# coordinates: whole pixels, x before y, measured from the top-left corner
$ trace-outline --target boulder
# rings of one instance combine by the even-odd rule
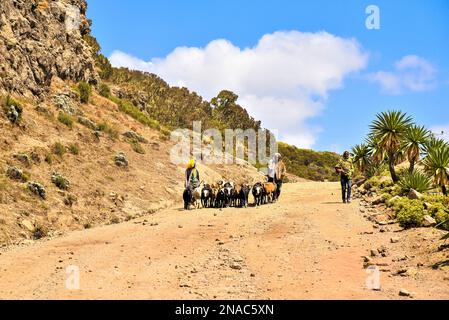
[[[371,200],[372,205],[377,205],[381,204],[385,202],[384,198],[381,196],[377,196]]]
[[[36,182],[29,182],[28,185],[27,184],[29,190],[33,193],[39,196],[43,199],[45,200],[46,198],[46,191],[43,185],[40,184]]]
[[[85,117],[81,116],[78,117],[78,122],[82,125],[90,129],[95,131],[98,130],[98,127],[96,123],[89,119]]]
[[[37,107],[35,109],[36,111],[45,115],[50,116],[52,115],[52,113],[48,107],[44,104],[40,103],[42,104],[37,105]]]
[[[382,247],[377,248],[378,253],[383,257],[387,257],[388,255],[388,251],[386,247],[387,246],[380,246]]]
[[[128,167],[129,164],[125,154],[122,151],[115,156],[115,164],[119,167]]]
[[[27,220],[23,220],[21,223],[21,225],[29,231],[32,232],[35,228],[34,224],[31,221]]]
[[[425,227],[432,227],[436,225],[437,223],[435,219],[429,215],[425,215],[423,219],[422,226]]]
[[[411,200],[417,200],[422,198],[423,196],[422,194],[417,191],[413,189],[409,191],[408,198]]]
[[[230,268],[236,270],[241,270],[242,268],[242,266],[237,262],[233,261],[230,265]]]
[[[29,155],[27,154],[19,153],[21,154],[14,154],[13,157],[14,158],[23,164],[28,167],[31,166],[31,160]]]
[[[406,297],[410,297],[411,295],[409,291],[405,289],[401,289],[399,293],[400,296]]]
[[[22,108],[19,106],[13,105],[9,106],[6,116],[10,121],[10,122],[14,124],[18,123],[21,117],[22,113]]]
[[[424,208],[427,210],[431,209],[433,206],[431,203],[425,202],[424,204]]]
[[[124,133],[123,134],[126,138],[143,143],[148,143],[148,140],[143,137],[137,133],[131,130]]]
[[[23,171],[17,168],[17,167],[11,166],[13,167],[8,167],[6,174],[10,179],[17,180],[23,180],[24,178]]]
[[[69,94],[65,93],[60,93],[53,96],[53,101],[57,108],[61,111],[71,116],[73,116],[80,113],[79,109],[77,107],[72,100],[72,99]]]
[[[398,237],[392,237],[390,240],[391,243],[398,243],[400,240],[400,238]]]
[[[363,186],[363,188],[367,191],[371,190],[373,187],[373,186],[370,182],[366,182]]]
[[[360,179],[356,181],[355,184],[359,189],[366,181],[366,179]]]

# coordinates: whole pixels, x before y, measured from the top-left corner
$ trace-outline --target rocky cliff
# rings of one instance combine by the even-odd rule
[[[92,55],[92,50],[84,38],[89,35],[91,22],[85,17],[87,7],[86,0],[0,0],[0,92],[18,94],[30,97],[41,96],[48,91],[52,78],[56,76],[64,80],[72,80],[77,82],[82,80],[92,83],[96,83],[98,77]]]

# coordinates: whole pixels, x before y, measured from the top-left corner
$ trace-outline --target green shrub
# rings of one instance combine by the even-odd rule
[[[379,187],[380,185],[380,180],[379,178],[375,176],[376,177],[372,177],[365,182],[363,186],[365,190],[373,190]]]
[[[116,224],[120,223],[120,220],[117,216],[113,216],[110,221],[111,224]]]
[[[63,112],[60,112],[58,116],[58,121],[62,123],[68,127],[72,129],[73,127],[74,122],[73,118],[69,115]]]
[[[389,193],[383,193],[381,196],[384,203],[386,203],[392,199],[394,197]]]
[[[74,155],[79,155],[80,151],[79,146],[76,144],[70,144],[68,148],[69,152]]]
[[[21,103],[20,103],[14,99],[9,95],[7,95],[3,100],[2,98],[1,105],[3,110],[9,120],[13,123],[18,123],[21,121],[23,112],[23,107]],[[13,110],[12,112],[11,107],[14,107]]]
[[[38,240],[45,237],[48,233],[48,229],[45,227],[41,225],[36,225],[32,233],[35,240]]]
[[[8,94],[5,100],[5,104],[7,107],[14,106],[22,107],[22,106],[18,101],[14,99],[9,95]]]
[[[56,142],[53,146],[53,153],[59,156],[63,156],[66,152],[66,147],[62,144],[60,142]]]
[[[424,204],[428,207],[429,214],[431,214],[436,220],[439,228],[449,230],[449,197],[440,194],[436,195],[424,195],[421,200],[422,200]]]
[[[51,153],[47,153],[49,154],[46,154],[44,161],[45,159],[45,163],[46,161],[50,166],[53,162],[53,155]]]
[[[408,193],[413,189],[421,193],[428,191],[432,189],[432,183],[431,178],[419,171],[415,171],[412,173],[408,173],[404,175],[398,184],[404,193]]]
[[[109,137],[113,140],[115,140],[118,138],[119,134],[118,130],[105,121],[102,122],[98,124],[98,129],[99,131],[107,133]]]
[[[368,166],[366,170],[365,175],[367,178],[371,178],[377,176],[386,176],[384,175],[388,173],[386,171],[386,167],[385,163],[375,164],[377,163],[370,163],[372,164]]]
[[[433,215],[437,223],[438,227],[445,230],[449,230],[449,214],[446,210],[442,209],[436,211]]]
[[[135,141],[132,141],[131,144],[132,148],[135,152],[140,154],[144,154],[146,153],[144,149],[139,142]]]
[[[442,204],[448,208],[449,208],[449,197],[445,196],[441,194],[437,195],[432,195],[424,194],[421,200],[424,202],[431,203],[431,204],[436,203]]]
[[[64,204],[70,207],[72,207],[77,201],[77,197],[75,195],[69,194],[64,200]]]
[[[408,199],[403,197],[393,197],[393,198],[389,200],[386,202],[387,206],[391,207],[397,211],[398,210],[408,201]]]
[[[32,175],[28,172],[23,172],[22,179],[21,178],[22,182],[28,182],[30,180],[31,176]]]
[[[391,188],[395,186],[394,182],[391,180],[388,180],[380,182],[379,188],[384,189]]]
[[[52,177],[52,181],[56,186],[57,187],[62,190],[68,190],[70,186],[70,183],[68,179],[57,173],[54,173]]]
[[[91,85],[83,81],[78,84],[78,89],[80,96],[80,102],[85,104],[89,103],[90,98],[92,93],[92,90]]]
[[[111,93],[110,87],[104,83],[101,83],[99,87],[99,94],[104,97],[108,98],[110,97]]]
[[[423,219],[427,212],[424,207],[423,202],[419,200],[410,200],[404,198],[404,200],[398,202],[395,206],[398,205],[396,217],[398,222],[400,223],[401,227],[405,228],[420,227],[422,224]]]
[[[14,99],[9,95],[8,95],[4,98],[3,99],[1,104],[5,112],[8,108],[12,106],[14,106],[20,109],[21,112],[23,108],[23,107],[21,103]]]
[[[161,130],[161,127],[158,121],[155,120],[150,118],[149,115],[142,111],[131,103],[131,102],[117,98],[118,97],[110,97],[111,101],[112,101],[118,105],[120,111],[122,111],[141,123],[150,127],[157,130]]]
[[[391,195],[392,197],[403,194],[402,193],[402,190],[397,185],[393,185],[393,186],[386,187],[382,189],[383,193],[387,193]]]

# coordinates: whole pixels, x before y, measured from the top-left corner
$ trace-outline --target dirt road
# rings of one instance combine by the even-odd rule
[[[406,288],[418,299],[436,298],[449,299],[449,281],[441,280],[441,273],[427,268],[419,272],[419,277],[396,277],[384,271],[380,276],[382,291],[369,290],[365,284],[368,275],[363,267],[363,259],[369,252],[370,248],[388,244],[392,235],[373,231],[373,225],[361,215],[357,201],[350,205],[344,205],[339,202],[339,185],[332,183],[302,183],[285,185],[283,196],[278,203],[257,208],[215,210],[209,209],[187,212],[176,209],[162,211],[148,217],[126,223],[71,233],[60,238],[12,249],[0,255],[0,299],[185,299],[397,299],[400,288]],[[71,290],[66,288],[68,266],[79,268],[80,290]],[[402,250],[399,245],[391,250]]]

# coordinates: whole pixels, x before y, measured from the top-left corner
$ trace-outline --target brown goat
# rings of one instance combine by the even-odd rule
[[[240,195],[242,191],[243,186],[241,184],[237,184],[234,188],[234,192],[232,202],[233,202],[233,206],[238,207],[236,206],[240,206],[239,199],[240,201]]]
[[[264,184],[263,182],[264,194],[264,199],[263,201],[265,204],[269,202],[274,202],[277,189],[277,187],[275,183],[269,182],[265,182]]]

